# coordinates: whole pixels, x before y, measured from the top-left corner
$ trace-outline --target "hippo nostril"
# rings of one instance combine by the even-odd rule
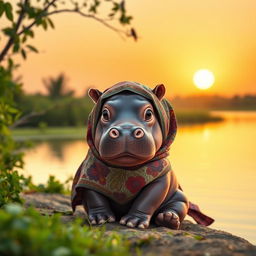
[[[141,128],[137,128],[134,132],[134,137],[137,138],[142,138],[144,136],[144,132]]]
[[[109,131],[109,136],[112,138],[118,138],[119,136],[119,131],[117,129],[113,128]]]

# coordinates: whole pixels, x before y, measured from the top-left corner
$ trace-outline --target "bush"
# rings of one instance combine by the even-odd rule
[[[20,202],[22,201],[19,195],[23,188],[24,178],[23,176],[18,174],[17,170],[23,167],[23,154],[21,150],[23,145],[12,138],[10,128],[20,116],[20,112],[17,108],[16,103],[14,98],[18,96],[21,92],[21,84],[20,84],[12,80],[12,73],[15,68],[13,63],[10,59],[6,68],[0,65],[0,208],[7,203],[14,202]]]
[[[5,210],[0,210],[0,255],[3,256],[16,255],[29,256],[33,255],[42,256],[69,256],[93,255],[110,256],[129,255],[129,244],[124,238],[116,233],[106,234],[103,229],[97,228],[91,228],[86,226],[82,227],[81,225],[81,221],[77,220],[71,225],[65,225],[62,223],[59,215],[55,215],[51,217],[47,216],[42,216],[37,212],[31,208],[24,210],[20,205],[12,204],[5,205]]]
[[[66,194],[70,193],[70,190],[68,186],[73,179],[71,178],[73,177],[68,178],[64,183],[62,183],[58,180],[57,180],[55,176],[50,175],[46,184],[42,184],[36,185],[32,182],[32,177],[30,176],[25,180],[26,182],[24,192],[27,193],[34,192],[49,193],[53,193]]]

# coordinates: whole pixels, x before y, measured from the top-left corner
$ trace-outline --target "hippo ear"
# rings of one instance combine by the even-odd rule
[[[165,93],[165,86],[163,84],[159,84],[161,85],[158,85],[152,90],[155,95],[156,95],[159,100],[160,100],[164,97]]]
[[[89,88],[88,94],[90,97],[94,102],[95,103],[97,103],[98,100],[102,94],[102,92],[101,92],[97,89],[95,89],[91,88],[90,90]]]

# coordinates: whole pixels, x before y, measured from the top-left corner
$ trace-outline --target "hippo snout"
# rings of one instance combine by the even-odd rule
[[[131,138],[139,139],[143,137],[145,134],[145,132],[143,128],[139,127],[113,127],[109,130],[108,134],[112,139],[116,139],[122,136],[131,136]]]

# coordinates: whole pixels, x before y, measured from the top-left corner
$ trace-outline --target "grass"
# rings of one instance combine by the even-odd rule
[[[16,140],[28,140],[26,139],[35,140],[68,139],[84,139],[86,135],[86,127],[49,127],[45,128],[19,128],[13,130],[13,135]],[[193,111],[187,110],[185,111],[177,111],[176,116],[179,124],[184,124],[188,125],[195,124],[199,124],[209,122],[218,122],[223,120],[223,118],[219,116],[213,116],[210,112],[204,111]]]

